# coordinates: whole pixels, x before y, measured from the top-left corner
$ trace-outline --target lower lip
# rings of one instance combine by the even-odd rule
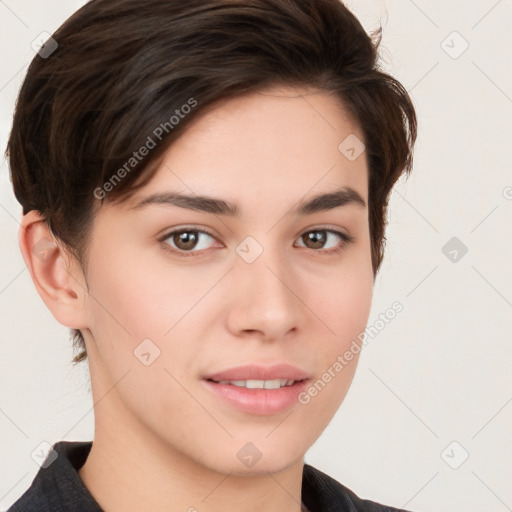
[[[221,384],[208,380],[204,380],[205,384],[210,390],[240,411],[252,414],[267,415],[278,413],[284,411],[294,404],[298,402],[298,396],[305,390],[308,380],[299,381],[290,386],[286,386],[276,389],[251,389],[228,384]]]

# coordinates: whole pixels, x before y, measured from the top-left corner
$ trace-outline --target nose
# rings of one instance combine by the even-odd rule
[[[274,341],[289,337],[291,332],[299,331],[308,317],[307,305],[306,289],[300,281],[298,270],[291,266],[284,253],[266,248],[258,257],[249,263],[250,258],[245,258],[244,254],[236,257],[229,284],[232,292],[228,304],[228,329],[237,337],[259,336],[262,340]]]

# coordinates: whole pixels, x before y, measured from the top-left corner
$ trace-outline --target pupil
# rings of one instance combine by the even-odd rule
[[[179,234],[180,243],[186,246],[184,247],[186,248],[190,248],[194,246],[196,241],[196,235],[192,234],[193,235],[189,234],[192,232],[183,232]]]
[[[316,232],[311,232],[308,234],[309,240],[315,244],[318,244],[315,246],[322,246],[325,241],[325,235],[323,232],[319,231],[314,231]]]

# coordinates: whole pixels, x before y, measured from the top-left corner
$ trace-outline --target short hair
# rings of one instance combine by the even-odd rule
[[[165,150],[199,116],[220,101],[276,85],[313,87],[336,95],[362,130],[369,173],[368,203],[372,266],[375,279],[383,257],[388,200],[392,187],[402,173],[410,174],[417,122],[413,104],[403,85],[381,69],[378,51],[382,36],[381,28],[368,35],[358,20],[339,0],[91,0],[66,20],[31,62],[18,96],[7,151],[15,195],[25,212],[38,210],[54,236],[68,248],[85,270],[87,261],[87,245],[97,200],[117,202],[126,197],[152,177]],[[88,358],[81,331],[72,329],[74,346],[82,351],[72,359],[76,363]],[[134,151],[149,145],[151,139],[155,145],[144,159],[134,161]]]

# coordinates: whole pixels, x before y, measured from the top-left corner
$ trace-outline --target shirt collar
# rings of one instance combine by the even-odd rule
[[[104,512],[86,487],[79,475],[78,470],[84,465],[92,446],[92,441],[60,441],[52,446],[57,456],[53,462],[46,467],[41,467],[29,490],[25,499],[34,499],[44,500],[44,504],[52,510],[99,512]],[[302,501],[308,512],[327,512],[336,511],[357,512],[353,499],[359,500],[353,493],[338,482],[310,465],[304,463],[302,481]],[[56,456],[49,453],[46,460]],[[36,503],[36,501],[30,501],[26,503]]]

